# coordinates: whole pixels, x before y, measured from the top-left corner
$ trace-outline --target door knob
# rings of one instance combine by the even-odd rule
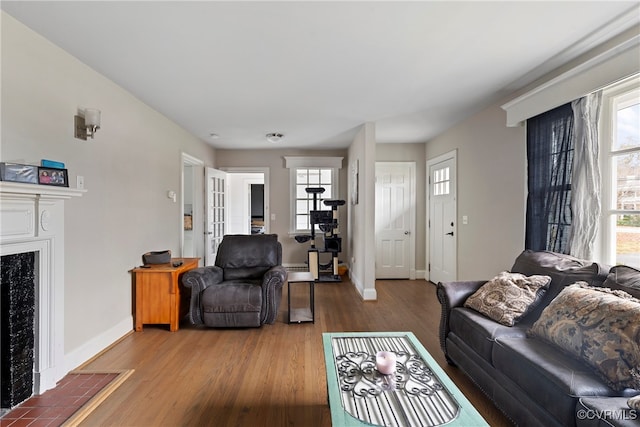
[[[410,231],[405,231],[404,233],[405,235],[409,235],[410,233]]]
[[[453,230],[452,232],[446,233],[446,235],[448,235],[453,236],[454,234]]]

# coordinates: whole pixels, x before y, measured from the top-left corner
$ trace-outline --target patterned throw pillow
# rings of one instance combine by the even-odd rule
[[[539,302],[541,297],[552,279],[548,276],[539,275],[527,276],[517,273],[503,272],[486,283],[465,301],[464,306],[473,309],[506,326],[512,326]]]
[[[628,387],[640,389],[640,341],[640,300],[622,291],[589,286],[582,281],[565,288],[544,310],[529,332],[557,346],[587,363],[617,391]]]

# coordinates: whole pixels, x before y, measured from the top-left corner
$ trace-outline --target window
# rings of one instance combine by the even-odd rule
[[[296,168],[296,176],[295,191],[296,195],[295,206],[295,231],[310,231],[310,211],[314,210],[314,195],[306,191],[306,188],[322,188],[326,191],[317,194],[316,206],[315,210],[330,210],[331,208],[325,205],[322,201],[333,199],[333,169],[329,168]]]
[[[448,195],[450,192],[450,167],[445,167],[440,169],[435,170],[433,176],[433,195],[435,196]]]
[[[314,210],[314,195],[306,192],[306,188],[324,188],[325,192],[317,194],[317,200],[316,204],[317,210],[331,210],[329,206],[324,205],[323,200],[339,199],[338,173],[342,163],[342,157],[285,157],[286,167],[290,169],[291,185],[291,227],[290,232],[293,234],[310,233],[310,211]]]
[[[631,81],[616,86],[606,91],[603,101],[602,128],[602,154],[604,158],[603,173],[603,207],[604,225],[602,229],[604,249],[604,262],[611,264],[624,264],[640,269],[640,78],[636,78]]]

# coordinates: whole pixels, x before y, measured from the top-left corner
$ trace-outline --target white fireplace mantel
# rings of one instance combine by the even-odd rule
[[[38,196],[39,195],[49,198],[56,199],[67,199],[74,197],[82,196],[87,190],[83,189],[78,189],[48,185],[38,185],[21,183],[4,181],[0,181],[0,193],[4,195]]]
[[[38,273],[36,281],[37,321],[35,327],[34,372],[34,394],[40,394],[53,387],[66,374],[64,364],[64,200],[81,196],[87,191],[63,187],[18,183],[2,181],[0,185],[0,256],[29,252],[36,252],[36,269]]]

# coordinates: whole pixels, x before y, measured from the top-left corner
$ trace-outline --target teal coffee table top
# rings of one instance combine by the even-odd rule
[[[476,410],[411,332],[370,332],[366,333],[324,333],[323,338],[329,399],[333,427],[374,425],[385,426],[418,426],[423,427],[445,425],[471,427],[488,425]],[[382,375],[376,368],[376,353],[380,351],[390,351],[396,355],[396,372],[390,375]]]

